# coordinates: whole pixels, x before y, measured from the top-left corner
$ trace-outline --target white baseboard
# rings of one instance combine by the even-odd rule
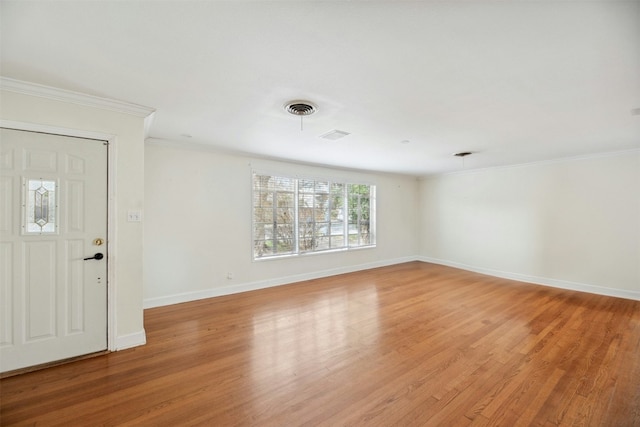
[[[562,280],[539,277],[472,266],[456,262],[421,256],[406,257],[332,269],[265,280],[197,291],[188,292],[166,296],[145,299],[142,304],[145,309],[181,303],[267,288],[342,274],[414,261],[419,261],[448,266],[502,278],[558,288],[635,300],[640,300],[640,292],[602,287]],[[145,344],[144,330],[141,338],[136,334],[117,339],[117,349],[123,349]],[[120,347],[121,338],[124,345]]]
[[[364,270],[398,264],[417,260],[417,257],[405,257],[394,259],[332,269],[277,278],[254,282],[237,284],[235,285],[177,294],[162,297],[148,298],[143,301],[143,309],[151,308],[181,303],[232,294],[289,284],[302,281],[316,279],[341,274]]]
[[[595,294],[622,298],[634,300],[640,300],[640,291],[634,291],[596,286],[580,283],[562,280],[533,276],[473,266],[451,261],[420,256],[415,259],[420,261],[448,266],[465,270],[507,279],[536,284],[546,286]]]
[[[146,344],[146,334],[144,329],[135,333],[119,336],[116,337],[115,346],[115,351],[125,350],[126,349]]]

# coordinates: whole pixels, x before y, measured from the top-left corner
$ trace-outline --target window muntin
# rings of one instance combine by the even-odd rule
[[[366,184],[353,184],[328,180],[304,179],[253,173],[253,258],[258,259],[287,255],[292,255],[333,250],[341,250],[375,245],[375,222],[374,218],[375,204],[375,186]]]

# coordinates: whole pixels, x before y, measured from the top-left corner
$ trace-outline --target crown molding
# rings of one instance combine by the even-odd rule
[[[141,117],[148,118],[153,115],[155,109],[148,107],[121,101],[98,97],[81,93],[18,80],[0,76],[0,89],[8,91],[60,101],[112,111]]]
[[[418,177],[418,181],[423,181],[438,177],[453,175],[466,175],[498,170],[532,167],[571,162],[609,157],[631,155],[640,154],[640,148],[631,148],[614,151],[592,153],[565,157],[561,157],[553,159],[534,161],[531,162],[491,166],[472,169],[422,175]]]

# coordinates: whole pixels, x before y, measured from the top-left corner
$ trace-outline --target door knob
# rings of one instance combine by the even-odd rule
[[[104,258],[104,255],[101,253],[96,253],[94,256],[90,257],[84,258],[84,260],[89,260],[93,259],[100,260]]]

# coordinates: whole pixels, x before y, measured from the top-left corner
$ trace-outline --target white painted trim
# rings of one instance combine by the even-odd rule
[[[640,153],[640,148],[632,148],[630,149],[580,155],[544,160],[521,163],[477,168],[440,173],[429,174],[418,177],[419,181],[427,180],[431,178],[440,176],[472,174],[496,170],[531,167],[549,165],[561,163],[571,162],[615,156],[626,156]]]
[[[29,131],[52,134],[56,135],[77,137],[85,139],[90,139],[104,141],[109,141],[115,138],[115,135],[102,133],[55,126],[41,124],[28,122],[24,122],[0,119],[0,127],[12,129]]]
[[[147,344],[146,343],[146,332],[143,328],[142,330],[135,333],[119,336],[116,341],[114,350],[117,351],[123,350]]]
[[[422,256],[406,257],[339,268],[266,280],[216,288],[145,299],[142,307],[146,309],[188,302],[203,299],[251,291],[337,275],[414,261],[418,261],[442,265],[502,278],[546,286],[595,294],[635,300],[640,300],[640,292],[608,288],[555,279],[544,278],[471,266],[465,264]]]
[[[417,260],[424,262],[448,266],[460,269],[502,278],[523,282],[552,287],[589,293],[635,300],[640,300],[640,292],[620,289],[602,287],[575,282],[563,280],[547,278],[497,270],[468,265],[452,261],[420,256]]]
[[[147,309],[157,307],[181,303],[203,299],[239,293],[278,286],[337,275],[375,268],[415,261],[417,257],[405,257],[394,259],[332,269],[309,273],[295,275],[254,282],[238,284],[230,286],[183,293],[162,297],[151,298],[143,300],[143,308]]]
[[[0,89],[32,96],[37,96],[54,100],[80,105],[93,107],[141,117],[147,117],[151,115],[156,111],[153,108],[122,101],[114,100],[81,93],[18,80],[0,76]]]
[[[117,144],[117,136],[108,134],[26,122],[11,121],[0,119],[0,127],[21,130],[54,134],[106,141],[108,142],[108,220],[107,252],[108,266],[107,289],[107,349],[113,351],[117,349],[117,342],[119,338],[116,336],[117,326],[116,306],[118,285],[117,276],[117,256],[116,252],[117,242],[117,201],[116,194],[117,170],[116,166]]]
[[[117,249],[118,223],[117,186],[117,155],[118,147],[117,138],[115,135],[108,140],[108,210],[107,239],[108,281],[109,285],[107,289],[108,311],[108,350],[112,351],[116,351],[117,332],[118,328],[117,307],[118,280],[117,275],[118,270],[117,265]]]
[[[299,174],[300,167],[308,167],[320,169],[330,169],[336,172],[330,176],[335,177],[337,172],[364,174],[379,176],[419,178],[416,175],[390,172],[384,172],[372,170],[343,167],[332,165],[309,162],[297,161],[261,154],[238,150],[230,148],[211,145],[203,142],[173,140],[150,137],[145,139],[145,143],[154,146],[169,148],[187,151],[208,152],[226,155],[246,158],[250,161],[249,166],[253,167],[251,161],[259,163],[262,162],[276,162],[280,164],[277,168],[282,173],[287,173]],[[258,169],[267,170],[274,170],[271,166],[263,167],[259,166]],[[300,175],[306,176],[307,172]]]

